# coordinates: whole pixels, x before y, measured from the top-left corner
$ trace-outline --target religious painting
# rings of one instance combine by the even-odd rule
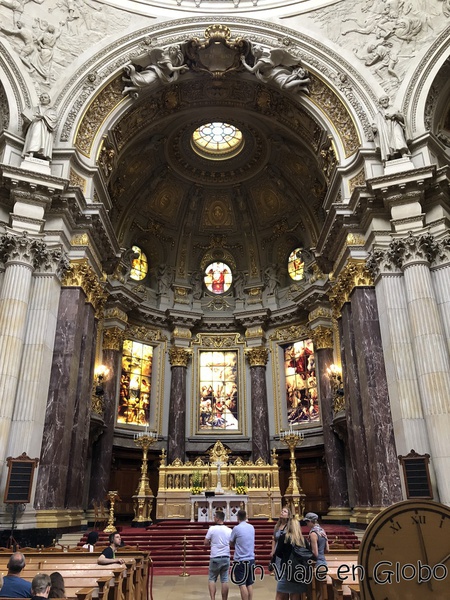
[[[220,351],[199,351],[199,392],[197,417],[198,421],[197,430],[202,431],[231,431],[235,432],[239,430],[239,402],[238,371],[237,367],[238,359],[238,352],[233,350]]]
[[[221,294],[225,292],[230,288],[232,281],[232,275],[231,268],[226,264],[222,262],[213,262],[206,267],[204,274],[204,282],[207,289],[214,294]]]
[[[122,365],[117,422],[127,424],[145,426],[149,425],[149,416],[153,350],[152,346],[131,340],[125,340],[123,344]]]
[[[320,421],[315,360],[313,344],[311,339],[304,340],[282,346],[284,357],[284,375],[286,391],[287,420],[289,425],[309,425]]]

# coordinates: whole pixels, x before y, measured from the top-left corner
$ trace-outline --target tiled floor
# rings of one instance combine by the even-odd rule
[[[192,575],[189,577],[181,577],[174,575],[166,576],[163,575],[154,577],[153,586],[153,600],[209,600],[207,575]],[[263,581],[256,581],[254,587],[254,592],[253,596],[255,600],[275,600],[276,582],[274,576],[265,576]],[[239,588],[230,582],[229,594],[228,596],[229,600],[240,600]],[[221,600],[220,584],[217,584],[216,600]]]

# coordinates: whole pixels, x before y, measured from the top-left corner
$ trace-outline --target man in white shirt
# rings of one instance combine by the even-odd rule
[[[209,592],[211,600],[215,600],[217,578],[220,574],[222,600],[227,600],[229,587],[228,584],[228,574],[230,563],[230,550],[229,543],[232,530],[223,524],[225,516],[222,510],[217,510],[214,517],[215,525],[211,526],[208,531],[205,538],[204,544],[211,547],[208,581]]]
[[[233,528],[230,540],[230,545],[235,548],[234,555],[234,563],[232,571],[232,581],[239,586],[241,597],[242,600],[252,600],[253,592],[255,555],[255,531],[253,526],[247,522],[247,516],[246,511],[241,509],[237,512],[238,524]]]

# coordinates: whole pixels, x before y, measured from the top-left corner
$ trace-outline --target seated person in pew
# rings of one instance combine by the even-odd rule
[[[3,585],[0,591],[0,597],[15,598],[29,598],[31,595],[31,583],[22,579],[20,574],[25,567],[26,562],[23,554],[19,552],[15,552],[10,558],[8,562],[8,573],[4,578]]]
[[[104,549],[102,553],[98,558],[97,562],[99,565],[120,564],[124,564],[124,559],[120,558],[116,558],[115,554],[118,549],[121,545],[121,538],[120,534],[116,532],[117,533],[111,533],[109,537],[110,546]]]
[[[66,598],[65,586],[63,576],[58,572],[54,572],[50,574],[51,588],[48,597],[51,598]]]
[[[42,598],[48,598],[51,586],[51,582],[50,578],[47,574],[39,573],[33,578],[31,585],[31,600]]]

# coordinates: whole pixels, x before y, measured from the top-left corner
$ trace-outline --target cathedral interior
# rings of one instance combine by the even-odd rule
[[[116,517],[126,523],[136,517],[143,455],[142,438],[148,437],[148,478],[153,500],[147,518],[190,518],[189,498],[195,482],[203,491],[218,485],[216,470],[206,468],[218,440],[225,451],[222,484],[231,492],[240,484],[248,490],[250,516],[268,518],[285,498],[331,522],[347,522],[363,527],[382,509],[406,498],[430,498],[450,505],[450,188],[450,6],[448,0],[375,1],[337,0],[73,0],[0,1],[0,524],[10,528],[14,462],[32,464],[28,493],[17,519],[17,530],[60,531],[92,522],[95,507],[117,490]],[[416,490],[407,465],[419,465],[422,481]],[[292,463],[300,488],[292,487]]]

